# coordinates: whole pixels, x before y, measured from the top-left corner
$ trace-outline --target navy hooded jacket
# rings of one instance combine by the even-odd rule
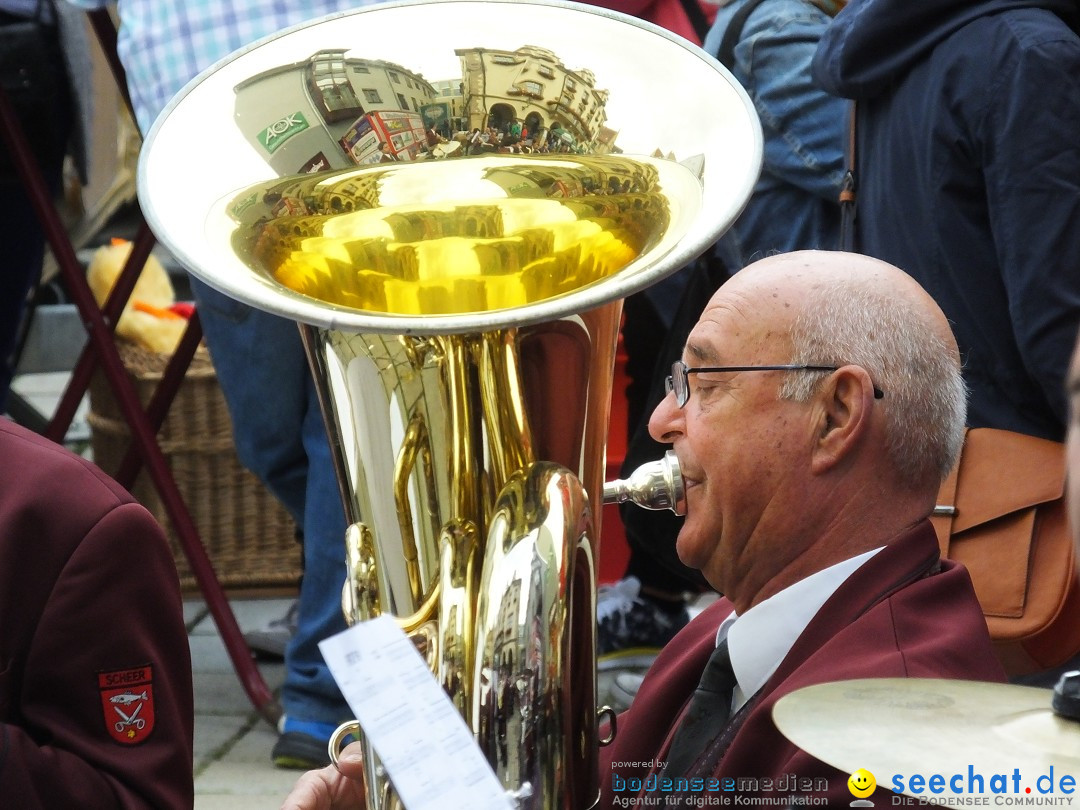
[[[1080,35],[1080,1],[1069,0],[853,0],[824,35],[814,61],[815,78],[831,93],[857,101],[857,246],[860,251],[893,263],[913,275],[936,299],[952,323],[960,347],[971,394],[969,425],[1003,428],[1061,441],[1067,417],[1064,377],[1080,323]]]

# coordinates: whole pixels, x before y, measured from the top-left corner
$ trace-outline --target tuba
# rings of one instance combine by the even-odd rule
[[[288,29],[232,55],[191,82],[154,125],[139,159],[139,198],[154,233],[192,273],[233,298],[298,322],[320,395],[349,523],[342,605],[349,623],[390,614],[415,642],[503,785],[520,807],[580,810],[596,804],[602,712],[596,706],[595,599],[608,415],[622,300],[688,264],[710,246],[740,213],[757,178],[762,151],[760,126],[747,95],[718,63],[680,37],[624,15],[571,2],[431,0],[371,6]],[[670,463],[644,477],[655,498],[627,484],[609,488],[608,499],[677,504]],[[401,806],[375,750],[364,744],[369,810]]]

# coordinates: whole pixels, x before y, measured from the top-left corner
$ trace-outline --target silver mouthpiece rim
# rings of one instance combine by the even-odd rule
[[[616,504],[629,502],[646,509],[655,510],[669,509],[677,515],[685,515],[686,511],[685,488],[678,459],[674,451],[668,450],[661,459],[641,465],[628,478],[611,481],[604,485],[603,500],[604,504]]]

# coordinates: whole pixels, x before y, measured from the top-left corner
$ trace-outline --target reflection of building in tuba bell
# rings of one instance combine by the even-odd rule
[[[552,151],[567,151],[579,144],[592,154],[612,152],[614,131],[605,128],[608,91],[595,88],[596,78],[590,69],[568,70],[555,53],[544,48],[527,45],[510,52],[484,48],[457,49],[462,61],[462,82],[467,129],[483,128],[491,124],[497,131],[507,128],[515,121],[519,121],[527,133],[531,133],[539,146],[546,146]]]
[[[760,131],[746,96],[721,68],[682,40],[614,13],[556,3],[446,1],[369,7],[287,31],[231,58],[193,83],[149,134],[140,172],[140,196],[154,231],[201,279],[242,301],[299,321],[319,388],[349,522],[343,606],[350,623],[390,614],[415,641],[506,790],[522,808],[588,808],[597,796],[596,750],[595,583],[611,380],[622,299],[673,272],[709,246],[739,213],[755,181],[761,156]],[[365,745],[370,808],[394,807],[400,803],[375,751]],[[648,477],[652,493],[625,496],[643,502],[679,504],[677,468]],[[685,93],[669,101],[672,80],[704,102],[686,128]],[[203,156],[197,165],[174,158],[180,153]]]

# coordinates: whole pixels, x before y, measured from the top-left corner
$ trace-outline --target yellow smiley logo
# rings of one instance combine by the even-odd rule
[[[860,798],[865,798],[871,795],[874,791],[876,787],[876,780],[873,774],[865,769],[859,769],[851,774],[848,781],[848,787],[853,796]]]

